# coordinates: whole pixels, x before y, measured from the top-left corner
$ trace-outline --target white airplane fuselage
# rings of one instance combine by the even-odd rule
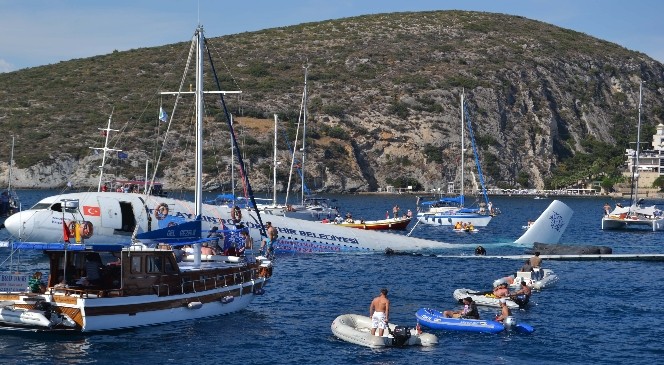
[[[30,209],[14,214],[6,220],[5,227],[14,237],[26,242],[62,242],[64,233],[63,222],[68,226],[73,221],[85,221],[91,225],[83,239],[87,244],[118,243],[129,243],[134,232],[143,233],[174,224],[195,219],[193,202],[169,198],[130,193],[106,192],[83,192],[58,195],[44,198]],[[328,252],[351,251],[383,251],[388,248],[395,250],[411,250],[449,248],[454,246],[447,243],[404,236],[399,234],[350,228],[294,218],[285,217],[278,211],[261,213],[262,222],[271,221],[280,236],[275,246],[276,252]],[[226,206],[204,204],[201,218],[203,232],[215,226],[220,229],[232,227],[231,208]],[[241,222],[249,228],[256,245],[260,245],[259,221],[255,212],[243,208]],[[63,211],[63,201],[78,201],[78,209]]]

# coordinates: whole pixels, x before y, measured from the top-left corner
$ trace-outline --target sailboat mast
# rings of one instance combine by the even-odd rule
[[[304,205],[305,195],[305,167],[306,145],[306,132],[307,110],[307,84],[308,68],[308,64],[303,67],[305,71],[304,85],[303,104],[303,126],[302,149],[301,174],[302,184],[302,205]]]
[[[462,89],[461,100],[461,195],[460,193],[461,201],[461,206],[464,206],[465,200],[464,191],[465,193],[464,186],[464,169],[465,149],[465,145],[464,141],[465,137],[464,129],[465,131],[464,112],[464,92]]]
[[[230,136],[231,161],[231,193],[233,197],[234,200],[235,198],[235,189],[234,158],[234,149],[235,149],[233,136]],[[231,113],[230,118],[230,123],[232,127],[234,121],[233,116]]]
[[[120,152],[123,150],[108,148],[108,144],[110,136],[110,132],[113,131],[117,132],[120,130],[115,130],[110,128],[112,117],[114,110],[114,108],[109,116],[108,123],[106,128],[99,128],[99,130],[103,132],[105,136],[105,140],[104,147],[100,148],[90,147],[91,149],[98,150],[103,150],[102,157],[102,161],[99,167],[100,170],[98,186],[98,191],[100,193],[103,179],[103,170],[105,166],[105,161],[107,156],[107,152],[110,151]]]
[[[8,184],[8,191],[11,192],[11,188],[12,174],[14,158],[13,159],[14,151],[14,144],[15,138],[13,134],[12,137],[12,143],[11,148],[9,165]]]
[[[635,159],[635,163],[633,176],[634,192],[634,197],[632,201],[630,206],[636,206],[638,199],[638,192],[639,166],[640,144],[641,116],[642,110],[642,87],[643,81],[640,82],[639,95],[638,116],[637,133],[636,154]]]
[[[195,213],[196,219],[200,219],[202,214],[202,184],[198,183],[202,180],[202,162],[203,140],[203,104],[204,100],[203,77],[204,46],[203,27],[200,26],[197,32],[196,81],[196,162],[195,173],[196,177],[195,192]]]
[[[276,183],[277,179],[277,136],[278,118],[277,114],[274,114],[274,140],[273,163],[273,207],[277,205]]]

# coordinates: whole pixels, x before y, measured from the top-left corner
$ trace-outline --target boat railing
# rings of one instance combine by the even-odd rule
[[[258,269],[253,268],[248,270],[244,270],[240,272],[225,274],[220,274],[213,277],[208,277],[194,280],[190,280],[184,277],[180,286],[180,291],[182,294],[203,291],[231,286],[240,284],[254,280],[261,276]],[[170,293],[170,286],[166,291]],[[161,293],[161,289],[159,289],[157,293]],[[169,284],[162,284],[167,286]],[[165,295],[171,295],[169,294],[162,294]]]

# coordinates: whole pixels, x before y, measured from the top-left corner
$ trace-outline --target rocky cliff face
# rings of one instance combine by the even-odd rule
[[[272,184],[272,113],[277,113],[292,144],[302,90],[303,64],[309,63],[306,177],[310,188],[334,192],[372,191],[399,180],[422,184],[425,189],[444,187],[459,176],[461,115],[458,98],[464,93],[487,183],[491,186],[543,188],[557,173],[576,168],[567,161],[589,159],[575,177],[599,179],[609,164],[590,147],[598,144],[625,149],[635,133],[639,82],[644,79],[644,131],[664,120],[664,67],[646,56],[588,36],[524,18],[488,13],[444,11],[438,12],[385,14],[306,24],[210,39],[210,45],[228,55],[221,68],[229,74],[223,81],[229,90],[238,86],[244,91],[241,99],[228,98],[230,109],[240,114],[235,123],[239,141],[250,139],[244,146],[254,190],[267,190]],[[0,75],[0,83],[10,86],[0,94],[0,127],[19,136],[13,186],[47,189],[67,184],[96,186],[100,156],[92,154],[88,146],[100,146],[100,139],[93,138],[114,105],[114,119],[123,126],[122,137],[114,138],[113,144],[129,153],[128,161],[110,160],[110,172],[117,177],[132,178],[143,175],[145,159],[157,160],[147,147],[161,143],[164,127],[153,123],[156,116],[145,112],[147,103],[157,111],[153,88],[160,84],[155,76],[179,76],[179,63],[163,54],[177,54],[188,45],[175,45],[137,50]],[[226,187],[230,179],[229,138],[217,106],[210,106],[206,122],[208,141],[206,167],[207,189]],[[192,187],[192,168],[184,168],[192,146],[188,125],[176,130],[177,139],[166,142],[166,156],[178,162],[162,165],[159,175],[168,189]],[[283,167],[290,164],[284,139],[280,132],[279,152]],[[473,165],[469,142],[466,138],[466,165]],[[285,169],[280,167],[279,190],[285,189]],[[466,186],[477,184],[477,177],[468,172]],[[70,137],[74,125],[77,138]],[[6,177],[6,165],[0,165]]]

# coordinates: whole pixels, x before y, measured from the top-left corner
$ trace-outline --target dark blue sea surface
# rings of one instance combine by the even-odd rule
[[[412,232],[413,236],[455,243],[455,248],[420,255],[350,254],[306,254],[277,256],[274,275],[265,295],[258,297],[245,311],[218,318],[102,334],[65,336],[1,333],[0,358],[7,364],[133,364],[146,363],[189,364],[519,364],[651,364],[664,362],[664,311],[662,296],[664,285],[664,263],[636,261],[544,261],[545,267],[552,269],[561,278],[557,285],[534,294],[527,309],[513,312],[518,320],[536,327],[531,335],[503,333],[497,335],[459,332],[435,331],[440,343],[433,347],[370,349],[335,339],[329,327],[336,316],[347,313],[368,314],[369,303],[382,286],[388,288],[391,301],[391,322],[412,327],[416,324],[415,313],[421,306],[443,310],[460,308],[451,295],[455,288],[489,289],[493,280],[512,272],[522,264],[515,260],[472,257],[478,243],[486,248],[488,255],[521,254],[529,247],[512,244],[528,220],[537,218],[552,200],[527,197],[492,197],[492,203],[504,212],[476,234],[454,233],[449,228],[418,225]],[[572,222],[562,238],[562,243],[604,245],[614,248],[613,253],[664,253],[664,232],[625,232],[600,230],[600,219],[606,198],[558,198],[575,210]],[[349,210],[356,218],[381,219],[397,203],[402,210],[415,210],[415,196],[407,195],[334,195],[344,214]],[[24,205],[30,205],[53,191],[20,191]],[[26,258],[35,268],[46,263],[40,256]],[[484,318],[492,317],[497,309],[479,309]],[[435,255],[456,255],[465,257],[440,257]]]

